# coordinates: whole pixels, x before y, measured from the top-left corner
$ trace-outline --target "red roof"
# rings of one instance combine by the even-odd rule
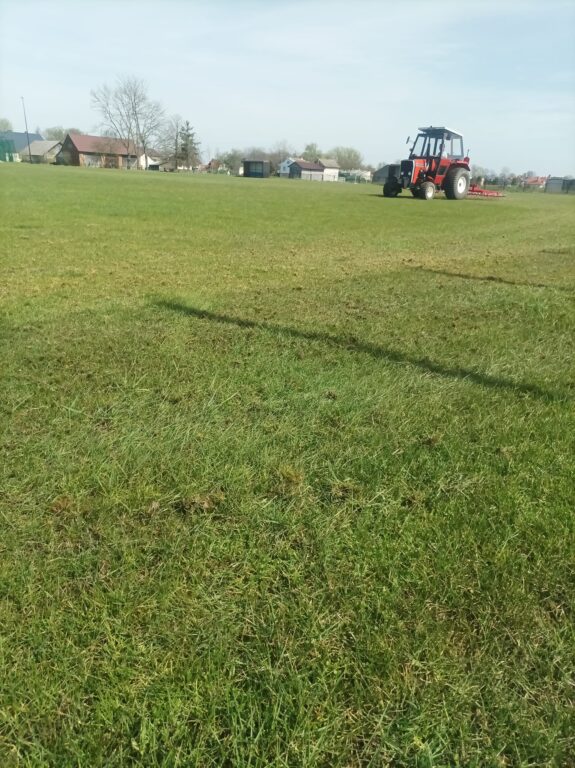
[[[134,144],[130,142],[128,154],[125,142],[117,138],[94,136],[83,134],[68,134],[69,138],[79,152],[85,154],[96,154],[119,155],[125,156],[130,155],[136,155]]]

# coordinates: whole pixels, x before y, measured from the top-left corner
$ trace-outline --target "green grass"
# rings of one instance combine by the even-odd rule
[[[387,200],[372,186],[1,166],[2,388],[0,400],[0,765],[5,766],[478,766],[568,766],[574,764],[574,465],[575,199],[556,195],[510,195],[502,200]]]

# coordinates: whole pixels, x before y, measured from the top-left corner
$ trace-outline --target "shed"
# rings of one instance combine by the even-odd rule
[[[31,142],[29,146],[22,150],[21,155],[22,161],[26,162],[30,162],[30,157],[32,163],[36,164],[43,163],[53,163],[62,146],[62,142],[55,140],[37,140]]]
[[[289,165],[289,177],[306,180],[319,181],[323,181],[324,175],[324,168],[320,164],[304,160],[296,159]]]
[[[563,190],[563,185],[564,179],[561,177],[550,177],[547,181],[545,185],[545,192],[552,193],[561,193]]]
[[[575,193],[575,179],[571,179],[562,177],[549,177],[545,185],[545,192],[550,193]]]
[[[243,170],[243,177],[260,178],[268,178],[270,175],[270,162],[260,158],[251,158],[242,160]]]

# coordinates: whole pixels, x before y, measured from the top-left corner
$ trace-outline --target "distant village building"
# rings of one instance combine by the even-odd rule
[[[0,138],[0,162],[20,162],[20,157],[15,148],[13,141],[6,139]]]
[[[268,178],[270,175],[270,161],[259,158],[250,158],[242,160],[242,167],[243,173],[239,173],[245,177],[256,178]]]
[[[324,169],[320,164],[300,159],[296,159],[289,165],[289,178],[316,181],[323,181],[323,175]]]
[[[372,175],[371,171],[362,169],[353,169],[342,172],[342,176],[346,182],[357,183],[368,183],[372,181]]]
[[[43,140],[43,136],[38,133],[32,133],[9,131],[2,131],[0,134],[0,141],[3,142],[3,147],[7,141],[9,148],[14,147],[8,150],[12,157],[9,161],[12,162],[19,162],[24,149],[27,148],[29,143]]]
[[[24,162],[32,162],[33,164],[48,163],[54,163],[57,155],[62,146],[62,142],[55,140],[37,140],[32,142],[21,152],[21,160]]]
[[[545,185],[545,193],[560,193],[575,194],[575,179],[560,177],[549,177]]]
[[[336,160],[331,158],[319,158],[317,162],[323,169],[323,181],[332,181],[337,182],[339,179],[339,171],[340,167]]]
[[[206,164],[205,169],[207,173],[224,174],[230,175],[230,172],[226,164],[216,159],[213,158]]]
[[[543,176],[535,176],[531,177],[524,177],[521,183],[521,187],[525,189],[538,189],[542,190],[545,188],[548,178]]]
[[[327,158],[320,158],[314,162],[306,160],[300,157],[289,157],[280,163],[278,170],[279,177],[286,178],[320,181],[339,181],[339,166],[335,160]]]
[[[58,164],[75,166],[107,168],[134,168],[138,162],[136,150],[132,143],[128,144],[117,138],[94,136],[83,134],[68,134],[63,141],[62,146],[55,159]]]
[[[288,157],[281,162],[278,167],[278,175],[282,178],[290,178],[290,168],[291,164],[297,160],[303,160],[303,158]]]
[[[160,153],[151,149],[147,155],[143,153],[138,155],[138,167],[142,170],[159,170],[163,160]]]

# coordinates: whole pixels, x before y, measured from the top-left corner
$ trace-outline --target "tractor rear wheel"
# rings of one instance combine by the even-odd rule
[[[425,200],[430,200],[434,197],[435,193],[435,186],[433,182],[427,181],[421,184],[420,191],[420,197]]]
[[[445,194],[448,199],[455,199],[459,200],[466,197],[470,186],[470,173],[465,168],[455,167],[448,172],[444,182],[444,188]]]

